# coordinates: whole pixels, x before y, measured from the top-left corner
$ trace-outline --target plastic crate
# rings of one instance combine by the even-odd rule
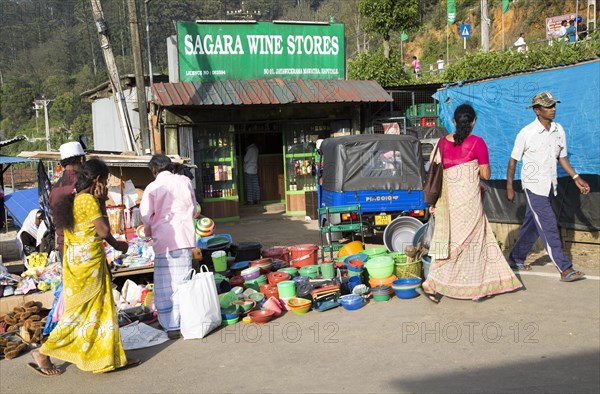
[[[437,117],[422,117],[421,120],[421,126],[428,127],[435,127],[437,124]]]
[[[425,104],[418,104],[418,116],[436,116],[438,112],[437,108],[437,104],[433,103],[429,103]]]
[[[417,105],[411,105],[411,106],[407,108],[405,115],[407,117],[411,117],[418,116],[418,109]]]

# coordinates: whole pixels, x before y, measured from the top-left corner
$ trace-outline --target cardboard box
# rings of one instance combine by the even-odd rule
[[[35,293],[24,295],[16,295],[5,297],[0,297],[0,316],[4,315],[12,311],[14,307],[20,306],[30,301],[39,302],[42,304],[42,308],[50,309],[54,300],[54,291],[48,291],[41,293]]]

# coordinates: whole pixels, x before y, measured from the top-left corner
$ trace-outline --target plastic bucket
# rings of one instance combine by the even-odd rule
[[[313,279],[317,277],[319,273],[319,266],[315,265],[308,265],[299,269],[299,274],[303,276],[306,276],[312,279]]]
[[[277,286],[279,293],[280,298],[287,298],[296,296],[295,283],[294,281],[282,281],[277,284]]]
[[[429,271],[431,264],[431,257],[428,255],[423,255],[421,259],[421,261],[423,265],[423,269],[424,279],[426,279],[428,277]]]
[[[215,272],[222,272],[227,270],[227,259],[226,252],[224,251],[216,251],[211,253],[211,257],[214,267]]]
[[[352,291],[356,285],[361,284],[361,277],[359,276],[352,276],[354,277],[350,277],[348,283],[348,288],[351,293]]]
[[[272,248],[268,249],[264,249],[261,253],[263,258],[269,258],[278,259],[282,260],[286,262],[289,262],[290,258],[290,253],[288,248]]]
[[[313,244],[302,244],[300,245],[291,246],[290,248],[292,260],[291,261],[292,266],[296,268],[300,268],[309,265],[317,265],[317,256],[318,246]]]
[[[330,279],[334,278],[335,275],[334,270],[334,262],[330,260],[326,260],[319,264],[320,269],[322,277],[325,279]]]

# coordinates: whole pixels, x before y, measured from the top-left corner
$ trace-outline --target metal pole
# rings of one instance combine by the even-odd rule
[[[150,153],[150,136],[148,123],[148,110],[146,98],[146,93],[142,61],[140,37],[138,27],[136,0],[128,0],[127,4],[128,8],[130,29],[132,49],[136,84],[136,89],[138,104],[138,108],[142,146],[145,153]]]
[[[577,41],[578,35],[578,25],[577,21],[578,13],[578,0],[576,0],[575,15],[575,41]]]
[[[49,100],[43,100],[44,110],[45,123],[46,143],[46,148],[48,152],[51,150],[50,135],[49,123],[48,116],[48,111],[47,107]]]
[[[482,48],[483,52],[489,52],[489,33],[488,4],[488,0],[481,0],[481,30],[482,38],[481,36],[482,44]]]
[[[402,34],[402,30],[400,33],[400,62],[403,68],[404,68],[403,57],[403,47]]]
[[[449,64],[449,31],[448,24],[446,24],[446,60]]]
[[[149,73],[150,87],[152,86],[153,82],[153,73],[151,57],[150,34],[149,26],[148,11],[148,3],[152,1],[153,0],[145,0],[144,3],[145,11],[146,33],[147,49],[149,68]],[[152,95],[152,91],[150,88],[150,96]]]
[[[100,0],[90,0],[97,29],[100,43],[108,72],[110,83],[112,87],[116,108],[119,113],[120,124],[124,139],[125,144],[130,151],[135,151],[136,155],[140,155],[140,150],[138,145],[135,140],[135,137],[129,116],[128,109],[123,94],[122,86],[116,63],[108,37],[108,27],[105,20],[101,5]]]

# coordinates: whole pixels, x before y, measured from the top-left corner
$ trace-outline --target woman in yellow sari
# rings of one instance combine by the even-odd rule
[[[121,341],[115,305],[112,294],[110,275],[103,246],[103,239],[116,249],[125,253],[128,246],[126,242],[116,240],[111,234],[104,206],[107,194],[108,167],[102,160],[92,159],[86,162],[78,176],[73,195],[68,196],[61,202],[55,218],[57,225],[64,228],[65,242],[63,268],[64,313],[57,325],[41,348],[32,354],[35,364],[29,364],[38,372],[48,376],[56,376],[62,372],[50,361],[50,356],[75,364],[82,370],[96,373],[109,371],[126,366],[128,362]]]

